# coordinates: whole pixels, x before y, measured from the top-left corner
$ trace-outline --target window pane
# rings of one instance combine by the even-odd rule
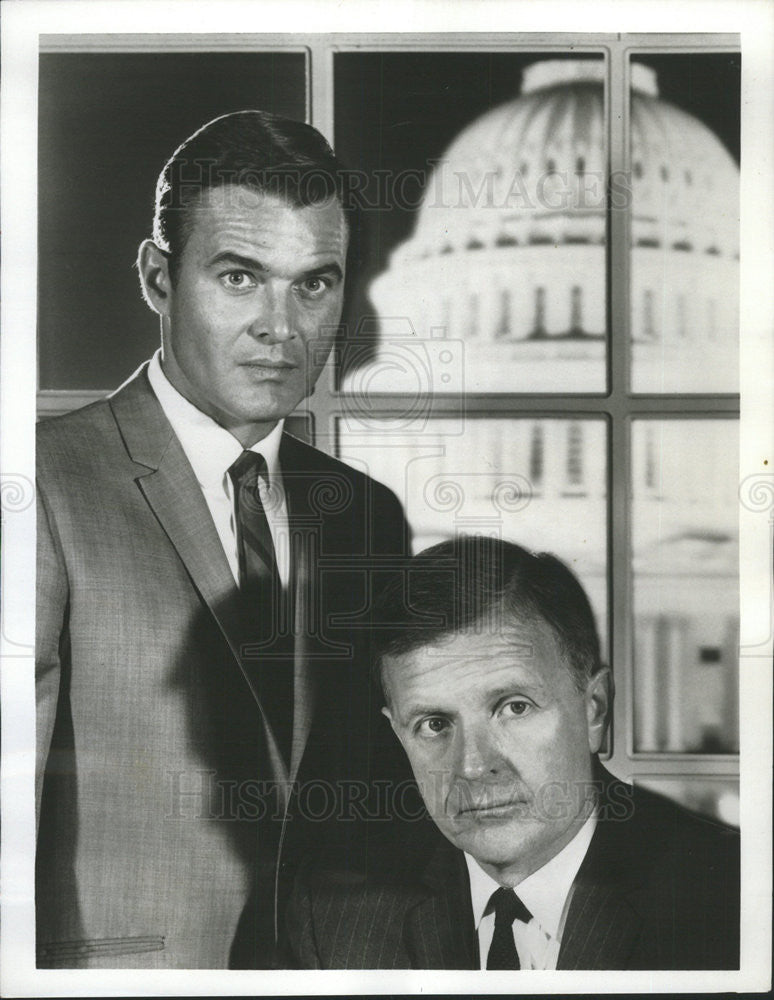
[[[391,487],[404,504],[414,535],[415,552],[459,533],[496,535],[516,542],[531,550],[552,552],[564,560],[583,582],[593,606],[603,640],[606,635],[606,426],[603,420],[559,419],[493,419],[487,418],[414,420],[404,422],[366,419],[356,422],[343,418],[339,425],[339,457]]]
[[[304,120],[306,104],[305,59],[302,53],[165,53],[42,53],[40,59],[39,132],[39,372],[40,389],[112,389],[122,382],[158,345],[158,319],[143,302],[133,266],[141,240],[151,235],[155,184],[160,171],[179,143],[212,117],[245,108],[259,108]]]
[[[740,56],[725,54],[644,56],[632,61],[631,130],[632,231],[631,289],[631,321],[633,345],[632,389],[636,392],[738,392],[739,172]]]
[[[675,777],[659,777],[644,776],[633,779],[635,783],[673,799],[690,809],[710,816],[733,826],[739,826],[739,784],[737,779],[695,776]]]
[[[415,389],[388,360],[417,344],[442,340],[464,361],[433,391],[600,392],[605,390],[606,297],[605,271],[607,150],[604,117],[604,63],[601,57],[553,53],[339,53],[335,59],[336,150],[346,162],[360,171],[365,224],[362,248],[366,261],[347,317],[342,387],[347,391],[398,392]]]
[[[632,425],[633,473],[634,645],[634,750],[640,752],[730,753],[738,750],[738,572],[737,423],[729,420],[637,420]]]

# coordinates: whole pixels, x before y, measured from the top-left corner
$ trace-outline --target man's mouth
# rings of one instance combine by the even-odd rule
[[[242,364],[249,367],[257,367],[273,369],[289,369],[297,366],[290,361],[265,359],[258,358],[245,361]]]
[[[511,797],[491,800],[484,800],[479,803],[467,804],[457,811],[458,818],[477,819],[485,820],[510,817],[525,810],[527,803],[523,797]]]
[[[287,361],[276,361],[263,359],[247,360],[241,363],[241,367],[248,369],[252,373],[268,377],[281,377],[296,369],[297,366]]]

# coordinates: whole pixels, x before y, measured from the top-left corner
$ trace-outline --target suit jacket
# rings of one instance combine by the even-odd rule
[[[737,832],[685,810],[661,796],[625,785],[600,769],[600,811],[595,834],[574,883],[558,959],[558,969],[598,970],[617,969],[726,969],[739,967],[739,842]],[[297,964],[303,967],[342,968],[480,969],[467,869],[462,852],[448,843],[429,820],[417,823],[407,840],[407,828],[369,836],[344,865],[335,852],[309,859],[301,867],[288,915],[290,940]]]
[[[335,796],[346,784],[404,774],[390,757],[391,738],[369,683],[367,614],[370,590],[392,556],[406,552],[408,530],[396,497],[372,480],[286,434],[279,455],[290,511],[294,629],[294,723],[291,761],[284,763],[257,696],[248,657],[239,643],[239,609],[236,587],[200,487],[142,369],[110,398],[38,427],[37,763],[38,767],[37,937],[39,965],[73,967],[227,967],[238,926],[245,923],[264,964],[275,934],[275,891],[292,872],[296,852],[334,826]],[[326,816],[312,791],[327,790]],[[305,824],[302,813],[327,822]]]

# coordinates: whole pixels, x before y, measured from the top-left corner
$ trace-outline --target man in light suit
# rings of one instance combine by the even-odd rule
[[[369,836],[345,860],[334,849],[303,864],[288,915],[292,944],[299,966],[320,968],[545,969],[731,969],[739,966],[739,844],[737,832],[688,812],[668,800],[618,781],[597,761],[613,700],[610,673],[601,663],[593,612],[579,583],[558,559],[489,538],[466,538],[433,547],[409,562],[406,587],[394,580],[377,604],[375,621],[384,622],[379,645],[386,714],[413,767],[430,819]]]
[[[275,965],[285,889],[300,847],[322,840],[340,817],[358,820],[367,814],[369,781],[398,777],[368,679],[368,595],[390,558],[406,552],[408,530],[396,497],[373,481],[283,432],[283,420],[313,388],[340,322],[351,220],[345,176],[324,139],[310,126],[249,110],[210,121],[176,150],[158,180],[153,238],[140,245],[138,265],[144,295],[161,320],[161,350],[109,398],[40,426],[37,446],[39,506],[37,636],[38,763],[37,964],[46,967],[262,967]]]

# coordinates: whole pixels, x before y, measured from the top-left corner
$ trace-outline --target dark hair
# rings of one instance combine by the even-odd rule
[[[546,553],[534,554],[514,543],[482,536],[462,536],[430,547],[407,562],[403,573],[395,576],[375,601],[374,612],[374,665],[380,686],[383,657],[407,654],[457,633],[479,627],[504,631],[523,622],[546,622],[553,631],[561,653],[579,689],[601,666],[599,640],[592,608],[578,579],[557,557]]]
[[[305,207],[336,198],[341,205],[351,237],[356,207],[349,193],[348,173],[337,159],[323,136],[312,126],[258,110],[245,110],[221,116],[205,124],[179,146],[165,165],[157,181],[153,233],[154,242],[169,256],[171,279],[175,280],[182,252],[189,234],[189,213],[206,191],[226,185],[241,185],[254,191],[281,197],[294,207]]]

